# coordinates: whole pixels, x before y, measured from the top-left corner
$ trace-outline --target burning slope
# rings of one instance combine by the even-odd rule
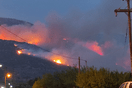
[[[51,55],[53,56],[50,56],[50,59],[56,63],[58,64],[62,64],[66,65],[65,61],[62,56],[55,55]]]
[[[62,64],[61,60],[52,60],[55,62],[59,64]]]
[[[34,44],[40,46],[46,46],[55,48],[56,47],[64,47],[68,44],[66,43],[72,42],[70,43],[75,43],[74,41],[77,39],[72,39],[71,37],[69,41],[69,38],[65,37],[62,36],[66,35],[60,31],[60,29],[55,30],[51,28],[49,29],[46,28],[44,24],[38,22],[36,23],[31,27],[21,26],[23,25],[13,26],[9,27],[5,26],[6,29],[10,30],[8,31],[6,30],[2,27],[0,29],[1,33],[0,31],[0,39],[5,40],[12,40],[20,42],[26,42],[30,44]],[[88,42],[84,43],[83,41],[82,47],[83,46],[92,51],[93,51],[102,56],[104,55],[102,50],[100,46],[99,47],[97,42]],[[14,34],[12,34],[9,32],[10,31]],[[14,35],[15,33],[17,35]],[[22,38],[19,38],[20,36]],[[67,41],[65,42],[62,41]],[[18,35],[19,37],[17,37]]]
[[[52,73],[56,71],[60,71],[65,69],[67,67],[65,66],[55,65],[55,64],[51,62],[46,59],[44,60],[40,58],[26,55],[23,55],[21,54],[17,56],[15,52],[16,51],[16,47],[13,46],[14,42],[15,43],[17,44],[17,42],[11,41],[6,41],[0,40],[0,62],[2,65],[7,67],[9,72],[14,73],[12,74],[16,77],[14,77],[16,81],[21,80],[21,82],[25,80],[31,79],[41,76],[46,73]],[[4,71],[0,70],[0,77],[3,77]],[[4,78],[0,78],[0,80],[4,80]],[[19,44],[23,44],[24,43],[19,43]]]
[[[52,52],[55,48],[57,54],[51,54],[40,51],[30,50],[31,49],[27,48],[19,47],[21,48],[22,50],[16,52],[20,55],[21,54],[25,54],[40,57],[45,58],[56,63],[67,65],[70,65],[77,64],[73,59],[73,61],[69,59],[69,57],[73,57],[77,58],[79,56],[83,59],[90,60],[88,59],[92,57],[93,61],[98,58],[105,58],[103,57],[98,57],[99,55],[101,56],[105,56],[105,53],[110,49],[109,46],[110,46],[109,43],[105,44],[108,41],[102,40],[106,42],[101,43],[96,41],[98,39],[91,40],[93,39],[83,39],[81,38],[82,34],[78,36],[80,36],[80,39],[77,35],[75,31],[68,31],[71,29],[66,25],[61,23],[56,22],[52,23],[53,21],[50,23],[49,23],[48,27],[45,27],[45,25],[39,22],[35,23],[33,26],[29,27],[21,25],[13,26],[9,27],[7,26],[3,26],[13,33],[18,35],[18,36],[22,38],[22,39],[21,39],[7,31],[1,27],[0,28],[0,39],[5,40],[14,40],[20,42],[26,42],[30,44],[34,44],[41,47],[49,49]],[[63,54],[64,56],[68,56],[68,58],[66,57],[64,59]],[[16,44],[15,46],[20,47]],[[93,62],[93,66],[94,64],[96,62]],[[22,40],[23,38],[25,40]],[[90,61],[89,62],[91,65]],[[110,40],[109,42],[111,42]],[[88,56],[89,58],[87,58]],[[108,56],[107,58],[109,58]],[[60,55],[57,55],[58,54]]]
[[[44,25],[45,24],[37,23],[33,26],[31,27],[20,26],[22,25],[17,26],[7,27],[5,26],[7,29],[16,34],[20,37],[24,39],[25,40],[24,42],[26,42],[30,44],[34,44],[40,46],[45,46],[45,45],[50,47],[54,46],[54,48],[56,47],[60,48],[59,47],[64,47],[68,44],[73,43],[77,44],[81,41],[76,41],[76,39],[74,39],[67,37],[63,37],[63,35],[57,35],[54,33],[62,33],[57,31],[56,32],[55,30],[53,35],[50,35],[51,30],[47,29]],[[32,55],[33,56],[45,57],[52,61],[53,61],[59,64],[70,65],[68,64],[72,65],[68,62],[67,63],[65,59],[60,56],[64,54],[60,54],[59,56],[52,55],[48,56],[48,55],[43,56],[43,55],[41,56],[42,52],[39,54],[35,52],[35,53],[30,51],[23,48],[21,49],[23,50],[18,50],[17,52],[19,55],[22,54]],[[81,46],[85,47],[89,50],[93,51],[102,56],[104,55],[102,50],[100,46],[99,47],[97,42],[81,42]],[[7,40],[14,40],[19,42],[23,42],[24,41],[23,40],[19,38],[14,35],[3,29],[0,29],[1,33],[0,34],[0,39]],[[73,57],[72,54],[69,54],[69,49],[68,52],[66,50],[65,55],[67,55]],[[14,44],[14,46],[18,47],[20,47],[16,45],[18,44]],[[65,51],[65,47],[64,50],[62,51]],[[59,44],[60,46],[58,47]]]

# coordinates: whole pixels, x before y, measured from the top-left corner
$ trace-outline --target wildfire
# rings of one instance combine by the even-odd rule
[[[33,39],[28,42],[29,44],[33,44],[38,45],[38,44],[40,41],[40,40],[36,38],[37,39]]]
[[[50,55],[45,58],[47,58],[51,59],[49,60],[52,61],[57,64],[65,65],[69,64],[67,65],[71,64],[66,60],[67,59],[59,55]]]
[[[18,47],[16,46],[18,45],[14,44],[15,47]]]
[[[31,55],[31,53],[26,53],[29,55]]]
[[[23,53],[21,52],[23,51],[19,50],[17,52],[19,55]]]
[[[63,63],[60,61],[62,60],[52,60],[55,62],[59,64]]]

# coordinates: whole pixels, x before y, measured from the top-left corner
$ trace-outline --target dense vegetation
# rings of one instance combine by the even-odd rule
[[[87,71],[85,67],[81,68],[81,73],[78,73],[78,69],[75,67],[68,67],[70,68],[64,71],[58,72],[53,73],[55,74],[44,74],[42,78],[40,78],[36,81],[35,82],[32,87],[33,88],[80,88],[78,87],[83,88],[118,88],[120,84],[126,81],[131,80],[132,80],[130,77],[130,73],[129,72],[125,72],[111,71],[109,69],[101,68],[98,70],[94,67],[87,67]]]

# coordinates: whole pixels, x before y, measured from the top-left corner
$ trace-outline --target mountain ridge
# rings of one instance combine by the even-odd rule
[[[11,18],[6,18],[0,17],[0,25],[6,24],[8,26],[19,25],[32,26],[33,24],[29,22],[24,21]]]

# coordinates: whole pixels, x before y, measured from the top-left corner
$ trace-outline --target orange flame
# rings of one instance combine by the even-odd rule
[[[21,52],[23,51],[19,50],[17,52],[19,55],[23,53]]]
[[[57,64],[62,64],[61,60],[54,60],[54,62],[59,63]]]
[[[63,57],[61,56],[55,55],[51,55],[53,56],[46,57],[48,58],[52,59],[50,60],[58,64],[62,64],[65,65],[65,61]]]
[[[31,53],[26,53],[29,55],[31,55]]]
[[[18,47],[16,46],[18,45],[14,44],[15,47]]]

